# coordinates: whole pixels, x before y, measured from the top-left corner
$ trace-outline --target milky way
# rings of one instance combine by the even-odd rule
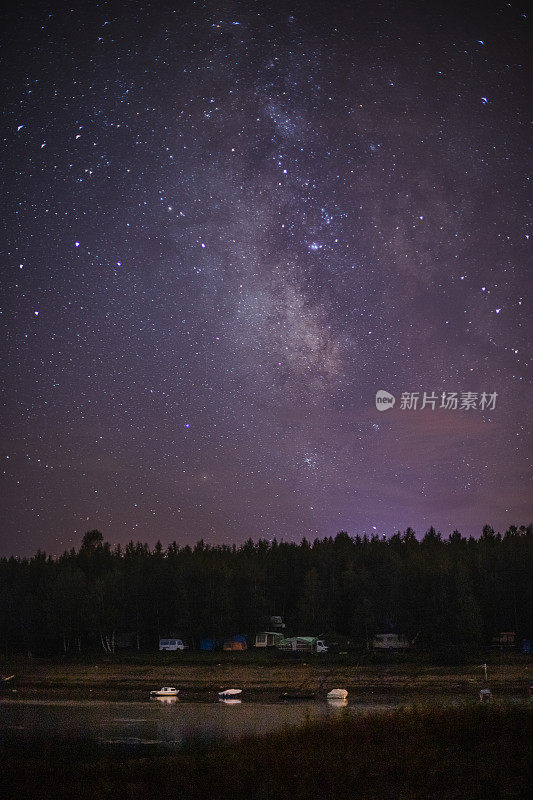
[[[5,229],[2,263],[3,328],[5,339],[2,429],[4,553],[58,552],[79,544],[84,531],[98,527],[112,543],[134,540],[227,543],[262,537],[298,540],[337,533],[389,535],[410,525],[421,535],[432,524],[442,531],[478,535],[486,522],[498,528],[531,522],[530,461],[530,248],[527,48],[529,21],[520,4],[359,2],[338,4],[184,3],[97,3],[79,9],[56,4],[14,4],[5,19]],[[374,397],[380,388],[395,395],[394,408],[378,411]],[[403,393],[418,393],[417,408],[401,407]],[[441,395],[457,392],[458,406],[445,408]],[[497,394],[492,408],[481,403],[481,393]],[[473,392],[473,408],[460,407],[465,392]],[[439,399],[422,409],[424,392]]]

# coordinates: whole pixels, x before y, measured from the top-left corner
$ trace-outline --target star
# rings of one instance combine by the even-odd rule
[[[10,457],[2,501],[5,535],[0,556],[54,549],[57,537],[73,546],[85,521],[122,546],[132,534],[144,541],[232,543],[264,537],[293,541],[334,536],[340,526],[351,534],[412,528],[421,536],[429,525],[478,537],[487,521],[503,532],[511,521],[529,521],[533,512],[526,477],[531,445],[523,417],[531,326],[525,299],[532,280],[527,251],[532,234],[524,214],[529,188],[524,69],[528,44],[525,19],[507,6],[469,8],[467,17],[452,4],[430,4],[423,14],[403,14],[383,5],[357,4],[357,14],[318,4],[253,13],[237,2],[226,14],[202,4],[135,8],[110,20],[102,4],[82,4],[75,21],[51,10],[37,21],[29,4],[20,4],[17,34],[5,43],[9,72],[7,148],[12,155],[3,172],[6,206],[2,287],[6,348],[3,373],[10,412],[2,415],[0,436]],[[461,409],[461,393],[499,395],[494,409]],[[398,401],[377,421],[376,393],[383,385]],[[400,407],[403,396],[418,397],[418,407]]]

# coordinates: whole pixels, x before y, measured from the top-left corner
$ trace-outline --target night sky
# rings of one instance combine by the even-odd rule
[[[477,537],[486,522],[499,529],[531,522],[530,246],[530,116],[527,7],[522,3],[384,2],[267,3],[206,1],[193,3],[13,3],[4,18],[3,81],[5,85],[2,264],[2,554],[30,555],[39,547],[55,554],[80,544],[84,532],[97,527],[110,542],[240,543],[249,537],[300,541],[337,533],[390,535],[411,525],[420,536],[432,524],[446,536],[455,528]],[[395,395],[395,407],[378,411],[374,397],[380,389]]]

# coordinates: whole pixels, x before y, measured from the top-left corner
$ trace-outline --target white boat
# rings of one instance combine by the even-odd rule
[[[179,689],[172,687],[163,687],[158,690],[153,690],[149,693],[151,697],[175,697],[179,694]]]
[[[218,696],[224,698],[233,697],[242,693],[242,689],[226,689],[219,692],[218,691]]]
[[[328,701],[333,699],[338,700],[343,700],[347,698],[348,694],[348,690],[336,688],[328,692],[327,697]]]

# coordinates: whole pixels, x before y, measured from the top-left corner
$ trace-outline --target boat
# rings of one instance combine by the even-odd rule
[[[235,697],[233,696],[239,695],[242,693],[242,689],[241,689],[229,688],[231,689],[226,689],[219,692],[218,691],[218,696],[224,698]]]
[[[279,699],[283,701],[293,700],[312,700],[316,699],[316,693],[309,691],[291,690],[293,691],[285,691],[280,694]]]
[[[172,687],[163,687],[158,690],[154,690],[150,691],[150,697],[175,697],[179,694],[179,689]]]
[[[328,700],[342,700],[346,699],[348,695],[348,691],[344,689],[335,688],[328,692],[327,697]]]

